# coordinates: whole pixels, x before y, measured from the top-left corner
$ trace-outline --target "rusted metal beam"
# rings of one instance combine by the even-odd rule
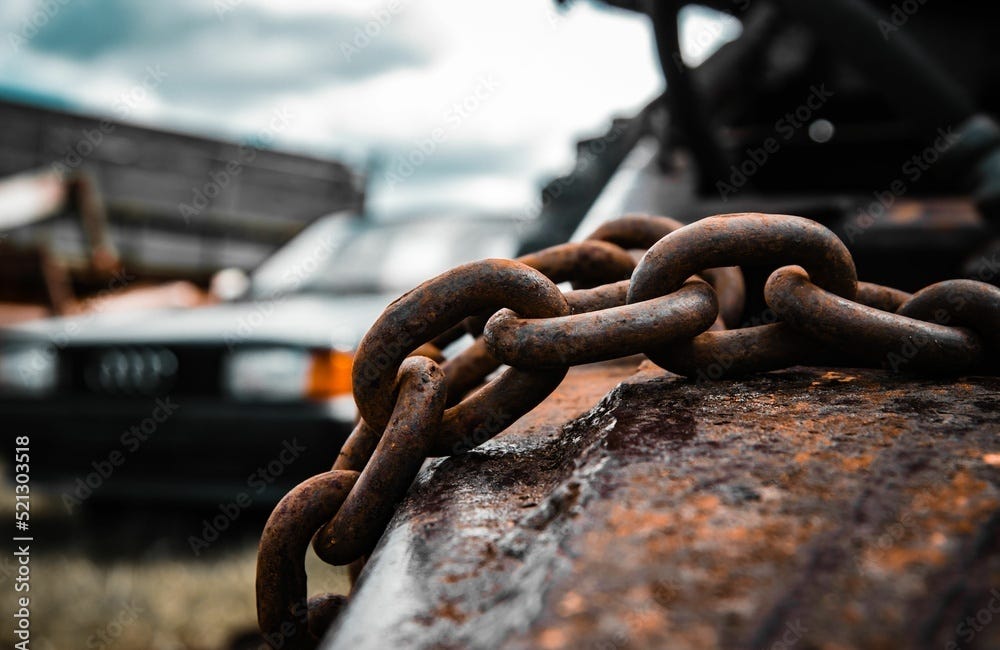
[[[368,564],[349,603],[322,648],[446,647],[619,648],[849,648],[1000,647],[1000,378],[962,378],[951,383],[894,376],[876,370],[797,368],[734,381],[699,383],[665,374],[647,362],[636,375],[636,359],[574,368],[558,391],[504,434],[465,455],[428,461]]]

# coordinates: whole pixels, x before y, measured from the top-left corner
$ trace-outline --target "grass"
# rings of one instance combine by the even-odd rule
[[[32,648],[36,650],[100,649],[105,650],[205,650],[258,647],[251,640],[256,629],[254,587],[257,538],[266,518],[266,511],[249,512],[197,558],[188,545],[187,538],[200,532],[202,518],[218,512],[105,506],[97,510],[69,516],[58,501],[33,494],[31,517],[32,546],[30,583]],[[310,552],[307,564],[311,594],[324,592],[345,593],[347,586],[346,570],[325,565]],[[16,567],[9,553],[0,559],[0,602],[5,618],[13,615],[19,595],[13,590]],[[7,482],[0,517],[13,522],[13,494]],[[3,634],[3,648],[12,648],[9,631]]]

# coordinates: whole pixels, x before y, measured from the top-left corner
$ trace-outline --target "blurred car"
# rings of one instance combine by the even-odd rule
[[[299,480],[327,469],[353,424],[355,414],[350,378],[352,351],[386,304],[424,280],[458,264],[486,257],[510,257],[517,248],[517,222],[503,219],[426,219],[379,223],[343,213],[321,218],[282,248],[241,283],[239,272],[224,272],[218,279],[223,290],[241,296],[215,305],[193,309],[104,312],[30,322],[0,329],[0,414],[7,430],[31,436],[33,479],[57,490],[69,509],[93,496],[110,497],[220,500],[236,498],[271,503]]]

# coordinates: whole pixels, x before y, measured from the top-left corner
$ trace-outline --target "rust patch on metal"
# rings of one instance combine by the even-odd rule
[[[969,377],[947,384],[858,369],[793,369],[727,383],[696,382],[667,375],[648,362],[588,412],[595,399],[637,367],[632,362],[575,367],[558,391],[502,435],[463,456],[430,461],[421,472],[366,569],[348,607],[323,647],[683,648],[858,647],[946,647],[950,641],[963,642],[966,620],[988,606],[1000,575],[1000,379]],[[975,648],[1000,646],[1000,618],[975,633]]]

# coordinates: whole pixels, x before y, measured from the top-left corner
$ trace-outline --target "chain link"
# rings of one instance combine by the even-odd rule
[[[396,506],[402,499],[428,454],[433,437],[441,427],[446,395],[445,375],[439,365],[426,357],[409,357],[401,364],[397,399],[385,431],[360,474],[354,487],[335,515],[314,537],[313,547],[318,556],[326,562],[337,565],[345,565],[372,552]]]
[[[860,365],[884,365],[894,352],[901,353],[910,344],[922,349],[910,361],[910,370],[955,373],[971,371],[983,357],[983,347],[978,336],[967,330],[909,318],[841,298],[812,283],[808,274],[801,267],[791,266],[779,269],[770,276],[765,287],[766,301],[781,319],[797,330],[848,355]]]
[[[709,284],[693,278],[675,292],[640,302],[560,317],[535,319],[520,318],[515,311],[506,308],[494,315],[487,324],[483,337],[491,355],[505,363],[518,368],[552,368],[607,360],[641,353],[680,339],[690,338],[709,328],[718,316],[718,304],[715,292]]]
[[[361,417],[330,471],[303,482],[282,499],[266,524],[259,551],[257,583],[258,623],[273,647],[312,648],[343,605],[344,597],[325,596],[307,601],[304,556],[309,543],[324,561],[358,570],[377,543],[426,457],[464,453],[500,433],[556,389],[571,365],[641,354],[665,369],[699,381],[800,365],[855,365],[934,374],[1000,371],[1000,288],[966,279],[941,282],[911,295],[897,289],[857,281],[853,259],[841,240],[820,224],[797,216],[749,214],[713,216],[686,226],[665,217],[628,216],[602,225],[584,242],[560,245],[514,260],[486,260],[460,266],[417,287],[390,305],[367,333],[357,350],[353,371],[354,395]],[[743,265],[766,265],[776,269],[765,283],[765,299],[778,322],[735,329],[744,309]],[[441,350],[468,332],[478,338],[458,356],[442,361]],[[510,366],[489,382],[482,384],[502,363]],[[569,281],[577,288],[563,293],[556,284]],[[646,250],[637,265],[629,250]]]
[[[588,240],[599,240],[614,244],[626,249],[637,250],[644,252],[669,234],[683,227],[683,223],[668,217],[636,215],[627,215],[621,218],[604,223],[588,236]],[[745,287],[742,273],[737,266],[708,268],[702,270],[701,274],[715,289],[718,296],[720,322],[717,328],[736,327],[743,311],[745,299]]]

